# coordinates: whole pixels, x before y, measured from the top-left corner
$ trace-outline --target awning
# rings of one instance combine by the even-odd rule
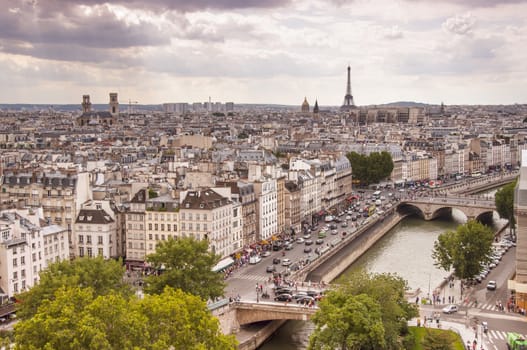
[[[234,263],[234,261],[232,257],[226,257],[218,262],[212,269],[213,272],[218,272],[230,266]]]

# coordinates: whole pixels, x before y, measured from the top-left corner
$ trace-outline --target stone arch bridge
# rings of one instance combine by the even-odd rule
[[[447,197],[430,197],[414,199],[403,199],[397,206],[397,212],[402,215],[414,214],[418,214],[425,220],[432,220],[439,217],[451,214],[452,209],[459,209],[469,220],[474,219],[480,221],[485,221],[491,219],[496,208],[494,200],[475,198],[468,196],[459,197],[449,196]]]
[[[268,302],[261,302],[257,303],[251,302],[235,302],[232,306],[236,311],[236,318],[239,325],[247,324],[261,321],[274,320],[309,320],[314,313],[319,309],[316,307],[310,307],[299,305],[294,302],[286,304],[282,302],[278,303]]]

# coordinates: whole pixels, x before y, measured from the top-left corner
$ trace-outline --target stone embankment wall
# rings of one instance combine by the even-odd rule
[[[357,243],[351,242],[348,247],[345,247],[341,250],[346,254],[338,254],[332,257],[319,267],[313,271],[314,276],[319,272],[323,276],[322,280],[326,282],[330,282],[336,278],[378,241],[389,231],[403,219],[403,217],[397,214],[393,214],[382,222],[379,222],[369,230],[363,232],[365,239],[356,239]],[[345,249],[349,247],[350,249]]]
[[[285,320],[277,320],[271,322],[253,335],[252,335],[250,339],[243,341],[238,347],[239,350],[255,350],[260,346],[277,330],[287,321]]]

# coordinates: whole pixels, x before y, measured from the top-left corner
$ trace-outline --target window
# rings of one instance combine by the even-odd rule
[[[17,280],[18,278],[18,273],[19,272],[15,271],[13,273],[13,280]]]
[[[92,243],[91,239],[91,235],[87,235],[86,238],[87,244],[91,244]]]
[[[152,230],[152,223],[149,223],[148,225],[148,229],[151,230]]]
[[[155,231],[158,231],[158,224],[157,223],[153,226],[155,226]]]
[[[21,265],[25,265],[25,256],[22,256],[20,259]]]
[[[92,257],[93,256],[92,249],[93,248],[89,247],[87,249],[87,253],[88,257]]]
[[[162,233],[161,238],[164,242],[165,239],[165,235],[163,234]]]
[[[149,240],[152,240],[153,239],[153,235],[151,234],[149,234]]]
[[[26,276],[25,269],[21,270],[21,278],[25,278]]]
[[[207,214],[203,214],[203,220],[205,220],[206,222],[207,218]]]
[[[98,256],[103,256],[103,248],[98,248]]]
[[[83,243],[84,241],[84,236],[83,235],[79,235],[79,243]]]
[[[15,267],[18,265],[17,260],[17,258],[13,258],[13,264],[11,264]]]
[[[14,283],[13,286],[14,292],[17,293],[18,291],[18,283]]]
[[[98,244],[102,245],[103,243],[103,236],[98,236]]]
[[[165,229],[164,225],[165,226],[166,225],[162,224],[161,225],[161,231],[164,231]]]
[[[79,247],[79,255],[80,257],[84,257],[84,247]]]
[[[171,224],[167,224],[167,231],[171,231]]]
[[[33,253],[32,256],[32,260],[33,262],[36,261],[36,253]]]

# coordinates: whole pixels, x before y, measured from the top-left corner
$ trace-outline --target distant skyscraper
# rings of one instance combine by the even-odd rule
[[[355,104],[354,103],[353,96],[351,92],[350,71],[350,66],[348,66],[347,69],[347,83],[346,92],[343,105],[341,106],[341,110],[346,111],[356,108]]]

